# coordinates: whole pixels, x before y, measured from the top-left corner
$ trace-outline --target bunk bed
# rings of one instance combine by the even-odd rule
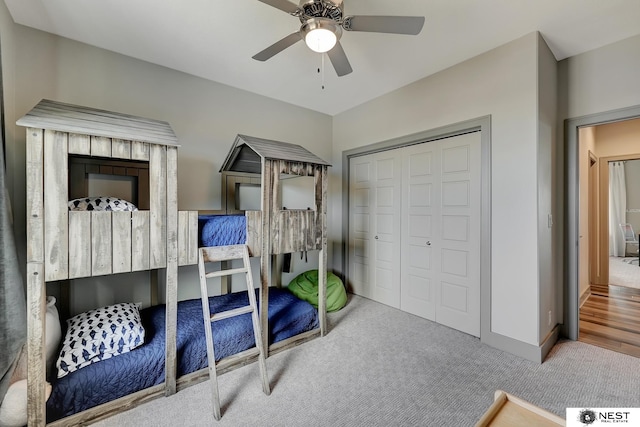
[[[174,394],[179,389],[207,379],[205,335],[191,330],[203,332],[202,311],[199,300],[177,302],[177,266],[196,264],[201,237],[198,232],[203,213],[177,210],[177,139],[170,126],[164,122],[46,100],[42,101],[16,123],[27,128],[27,280],[28,334],[28,422],[30,426],[80,424],[97,420],[155,397]],[[273,353],[326,333],[324,297],[326,285],[326,214],[327,164],[298,146],[239,135],[223,166],[223,198],[224,214],[240,214],[231,202],[239,182],[260,183],[263,210],[244,214],[245,239],[252,256],[261,256],[261,283],[258,289],[264,348]],[[145,344],[129,352],[84,367],[55,382],[48,402],[45,398],[45,303],[47,283],[56,282],[68,291],[70,279],[135,271],[150,271],[152,285],[162,269],[165,275],[166,305],[157,305],[157,289],[151,288],[152,307],[139,311],[146,333]],[[268,289],[272,284],[271,258],[278,254],[319,249],[319,283],[320,305],[317,312],[281,289]],[[68,199],[85,196],[87,175],[95,171],[104,174],[136,176],[138,210],[125,212],[69,211]],[[127,376],[118,366],[135,364],[139,354],[149,355],[155,367],[154,371],[135,369],[140,377],[135,387],[100,396],[104,384],[91,383],[86,398],[78,399],[71,384],[98,378],[92,368],[110,373],[112,384],[118,384],[111,370]],[[278,204],[279,180],[282,173],[315,177],[316,210],[311,211],[284,211]],[[209,297],[212,312],[228,305],[242,304],[243,293]],[[233,171],[248,155],[254,163],[257,154],[260,172],[258,176]],[[230,332],[232,347],[219,353],[220,359],[254,343],[236,339],[238,334]],[[237,358],[223,367],[222,372],[251,362],[250,358]],[[192,328],[179,326],[184,322],[195,322]]]
[[[220,169],[225,187],[222,198],[228,213],[232,213],[237,207],[237,181],[252,177],[260,177],[261,211],[246,211],[246,242],[251,256],[260,256],[260,278],[259,295],[260,315],[261,331],[269,331],[268,310],[269,291],[274,283],[273,256],[299,252],[318,251],[318,286],[319,302],[318,306],[319,328],[280,343],[269,343],[268,333],[263,332],[263,347],[270,354],[317,335],[324,336],[326,332],[327,229],[328,163],[299,145],[238,134]],[[281,180],[288,177],[314,177],[314,209],[287,209],[282,206]]]
[[[71,420],[63,418],[104,404],[110,405],[120,399],[153,387],[163,387],[165,366],[164,360],[166,333],[166,306],[156,305],[140,310],[141,323],[145,332],[144,344],[126,353],[88,365],[54,381],[51,395],[47,401],[47,417],[49,423],[61,419],[65,425]],[[177,325],[176,332],[178,385],[189,373],[191,379],[207,368],[207,355],[201,302],[198,298],[177,302]],[[270,326],[270,342],[280,342],[318,327],[317,311],[309,304],[299,299],[285,289],[272,289],[269,298]],[[250,316],[240,316],[218,322],[214,325],[216,356],[217,361],[243,352],[255,346]],[[210,313],[219,312],[248,305],[247,291],[209,297]]]

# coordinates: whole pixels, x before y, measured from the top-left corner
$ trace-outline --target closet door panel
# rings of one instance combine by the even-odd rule
[[[375,154],[374,182],[375,188],[375,212],[373,228],[374,235],[373,240],[373,247],[375,264],[373,272],[374,294],[375,300],[396,308],[400,308],[400,229],[401,175],[402,160],[400,150],[391,150]]]
[[[371,258],[372,206],[373,200],[372,189],[373,169],[372,156],[362,156],[350,160],[350,185],[349,208],[350,216],[349,235],[350,285],[354,293],[369,298],[373,298],[373,288],[371,281],[370,267],[373,263]]]
[[[350,176],[349,181],[350,189],[349,204],[350,214],[349,237],[350,283],[354,293],[397,308],[400,306],[400,223],[399,212],[401,177],[401,160],[397,149],[350,159]]]
[[[437,280],[437,263],[433,260],[437,253],[434,248],[437,243],[434,232],[438,227],[438,194],[437,177],[438,179],[437,143],[426,143],[404,148],[402,159],[402,225],[401,306],[401,310],[435,321],[435,295],[434,284]]]
[[[439,261],[440,278],[437,288],[436,321],[440,323],[475,336],[480,335],[480,259],[479,255],[480,241],[480,132],[439,140],[441,155],[441,189],[439,239]]]

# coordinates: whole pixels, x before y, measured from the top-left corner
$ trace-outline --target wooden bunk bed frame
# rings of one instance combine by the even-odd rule
[[[227,211],[232,212],[236,207],[236,183],[256,183],[259,176],[261,188],[261,211],[245,211],[247,222],[247,243],[251,256],[261,256],[260,308],[260,318],[263,335],[263,343],[268,355],[316,335],[324,336],[326,332],[327,223],[328,163],[299,145],[249,136],[239,134],[236,138],[220,170],[223,175],[223,198]],[[269,346],[268,339],[268,313],[268,291],[274,280],[272,269],[274,256],[296,252],[314,251],[318,250],[319,331],[310,331],[302,336]],[[305,176],[314,178],[314,209],[283,209],[280,180],[286,176]]]
[[[51,426],[78,425],[97,421],[163,395],[167,396],[208,378],[206,369],[176,378],[177,266],[197,264],[198,240],[198,211],[177,211],[177,140],[169,123],[47,100],[43,100],[16,123],[26,128],[27,180],[27,318],[28,380],[28,426],[46,425],[45,375],[45,337],[46,283],[59,282],[63,293],[69,290],[69,280],[132,271],[151,271],[151,302],[157,301],[157,272],[165,268],[166,296],[166,331],[165,382],[53,422]],[[299,146],[238,135],[223,167],[223,191],[225,212],[233,213],[234,188],[238,182],[261,183],[262,211],[247,211],[247,242],[251,255],[261,257],[260,306],[266,308],[260,312],[264,346],[273,354],[326,333],[326,302],[327,230],[326,213],[328,164]],[[319,328],[268,346],[268,289],[272,282],[272,257],[279,254],[319,249]],[[140,212],[77,212],[68,210],[67,201],[85,191],[87,175],[96,172],[105,174],[137,174]],[[316,210],[283,210],[280,204],[280,174],[314,176]],[[260,176],[231,171],[248,148],[259,156]],[[218,366],[218,372],[222,373],[253,362],[255,358],[238,357]]]
[[[177,213],[177,139],[169,123],[47,100],[42,100],[16,123],[26,128],[27,186],[27,318],[28,380],[28,426],[46,425],[45,374],[45,303],[47,282],[67,282],[72,279],[126,272],[165,269],[168,302],[177,300],[178,234],[179,219],[188,221],[190,215]],[[69,190],[69,156],[103,159],[104,166],[118,162],[134,164],[141,162],[148,164],[148,209],[132,212],[76,212],[68,210]],[[175,304],[167,303],[166,377],[163,386],[141,392],[141,398],[163,391],[168,395],[176,392],[175,366],[176,362],[175,331],[169,334],[171,326],[176,324]],[[86,411],[76,418],[63,421],[60,425],[79,424],[103,412],[106,408]],[[197,251],[194,247],[191,253],[180,253],[183,262],[197,263]],[[190,234],[183,234],[181,238],[188,241]],[[71,174],[75,175],[79,169],[72,167]],[[180,247],[189,248],[184,242]]]

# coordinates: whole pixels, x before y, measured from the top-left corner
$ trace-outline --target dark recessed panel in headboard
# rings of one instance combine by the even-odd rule
[[[131,190],[135,200],[129,200],[142,210],[149,210],[149,162],[130,160],[117,160],[101,158],[78,156],[69,156],[69,200],[88,196],[89,186],[89,178],[90,174],[96,174],[133,177],[134,188]]]

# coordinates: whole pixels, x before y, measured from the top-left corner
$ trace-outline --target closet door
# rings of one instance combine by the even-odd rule
[[[433,232],[439,228],[439,147],[438,142],[430,142],[407,147],[403,149],[402,203],[401,214],[402,230],[401,239],[402,243],[401,280],[401,310],[432,320],[436,320],[436,290],[435,285],[438,279],[438,263],[437,259],[439,243],[437,235]]]
[[[396,308],[400,308],[400,213],[398,208],[401,200],[401,157],[397,149],[350,159],[350,220],[349,235],[350,265],[350,280],[355,293]]]
[[[475,336],[480,336],[480,199],[481,172],[480,167],[480,132],[440,140],[440,219],[438,229],[439,253],[439,274],[436,293],[436,321],[440,323]]]
[[[349,281],[354,294],[373,299],[373,288],[371,284],[372,276],[370,268],[373,264],[372,259],[371,236],[373,220],[375,200],[373,181],[374,171],[373,155],[352,158],[350,162],[349,195]]]
[[[402,223],[401,309],[476,336],[480,334],[480,256],[479,252],[480,236],[480,133],[476,132],[403,148]]]
[[[375,191],[375,213],[373,226],[374,296],[375,300],[396,308],[400,308],[400,297],[401,281],[400,277],[401,251],[400,243],[401,229],[401,219],[399,207],[401,203],[401,153],[396,149],[375,154],[374,162],[375,177],[374,181]]]
[[[480,333],[480,132],[468,134],[358,157],[350,159],[349,280],[355,293],[476,336]]]

